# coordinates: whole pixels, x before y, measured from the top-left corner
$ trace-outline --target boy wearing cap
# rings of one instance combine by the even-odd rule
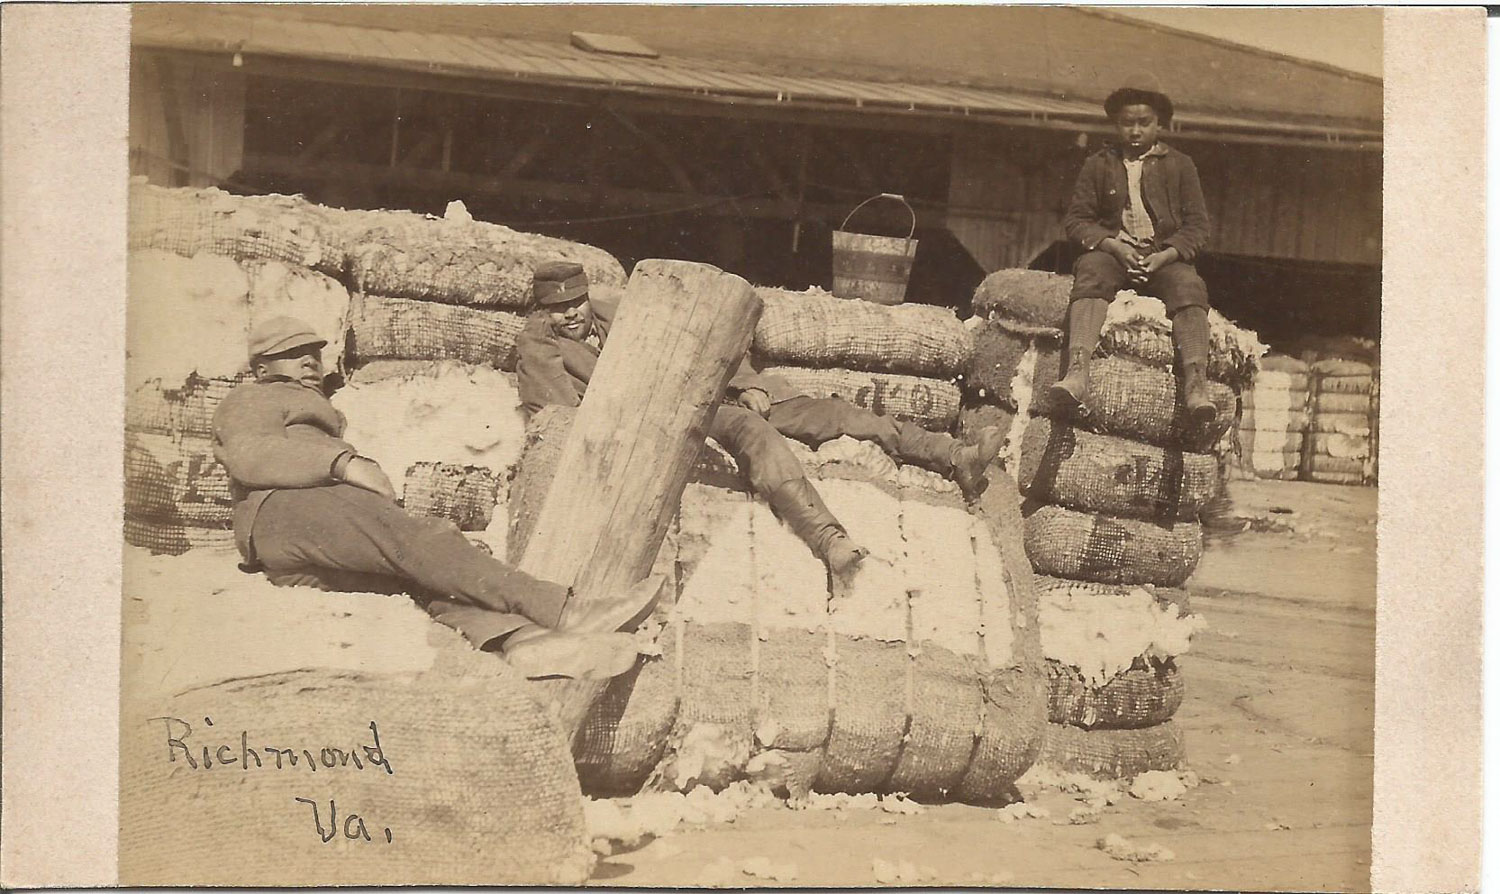
[[[1203,426],[1214,420],[1215,408],[1208,394],[1206,375],[1208,348],[1207,287],[1192,264],[1210,237],[1211,225],[1196,167],[1187,155],[1157,140],[1161,128],[1170,124],[1174,107],[1152,75],[1137,75],[1108,96],[1103,106],[1120,139],[1086,159],[1062,224],[1068,236],[1088,250],[1076,261],[1068,317],[1067,374],[1052,387],[1054,397],[1082,412],[1088,388],[1089,362],[1100,336],[1110,300],[1128,284],[1163,301],[1172,321],[1174,341],[1180,357],[1185,405],[1192,423]]]
[[[719,406],[708,434],[734,456],[755,491],[766,499],[773,510],[837,574],[856,565],[867,552],[851,542],[841,524],[830,512],[783,437],[791,437],[814,445],[846,435],[879,443],[890,455],[952,476],[967,494],[977,494],[985,486],[985,469],[998,453],[1003,437],[998,428],[983,435],[978,445],[962,445],[946,434],[929,432],[909,423],[895,421],[836,398],[819,399],[800,394],[782,378],[758,373],[743,360],[725,391],[736,403]],[[617,302],[605,296],[590,297],[587,276],[580,264],[547,261],[534,273],[533,298],[536,308],[518,338],[518,387],[524,408],[531,414],[548,405],[577,406],[581,402],[617,309]]]
[[[394,487],[379,465],[342,440],[346,419],[323,394],[322,340],[302,320],[275,316],[257,325],[250,338],[250,367],[256,379],[233,388],[216,410],[213,423],[216,456],[231,476],[236,542],[248,568],[263,569],[272,583],[342,590],[393,590],[400,581],[416,585],[431,615],[461,632],[479,647],[500,647],[508,660],[529,675],[612,676],[633,666],[636,651],[629,636],[613,632],[640,619],[654,603],[660,581],[654,580],[612,599],[575,604],[567,587],[532,577],[497,560],[470,543],[450,521],[410,516],[396,504]]]

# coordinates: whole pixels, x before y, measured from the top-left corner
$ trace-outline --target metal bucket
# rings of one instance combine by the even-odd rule
[[[902,195],[883,193],[865,200],[852,210],[838,229],[832,232],[833,294],[842,298],[861,299],[884,305],[895,305],[903,302],[918,241],[913,238],[916,221],[914,212]],[[907,237],[885,237],[849,232],[844,229],[856,212],[870,202],[882,198],[896,200],[905,206],[911,218],[911,226]]]

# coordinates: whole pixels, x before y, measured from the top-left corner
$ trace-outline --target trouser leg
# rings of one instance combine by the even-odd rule
[[[805,471],[787,444],[785,438],[764,417],[743,407],[726,405],[718,407],[708,434],[731,454],[757,494],[767,497],[788,482],[806,478]]]
[[[530,621],[546,627],[556,626],[568,596],[565,586],[535,578],[497,560],[470,544],[450,521],[431,518],[415,518],[376,494],[346,484],[326,487],[278,491],[266,500],[257,516],[253,535],[257,554],[269,574],[285,580],[290,574],[324,571],[398,577],[436,596],[430,607],[436,617],[465,607],[511,618],[493,618],[493,627],[514,629]]]
[[[772,427],[783,435],[815,447],[843,436],[878,443],[887,454],[895,455],[898,449],[898,423],[889,417],[865,409],[840,398],[817,398],[802,396],[774,404],[767,418]]]
[[[954,465],[954,450],[957,445],[955,439],[946,433],[929,431],[911,422],[900,422],[897,428],[898,434],[896,456],[904,463],[916,465],[943,475],[951,475]]]

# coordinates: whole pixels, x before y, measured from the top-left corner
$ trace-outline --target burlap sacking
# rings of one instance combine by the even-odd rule
[[[1140,729],[1105,729],[1085,730],[1069,724],[1047,723],[1036,764],[1067,772],[1080,773],[1099,778],[1130,778],[1149,771],[1177,769],[1185,759],[1185,746],[1182,732],[1173,720]]]
[[[1089,432],[1043,417],[1032,420],[1024,432],[1018,476],[1023,495],[1035,501],[1060,504],[1077,510],[1158,521],[1194,519],[1215,490],[1217,465],[1213,455],[1178,450]]]
[[[436,671],[382,675],[323,670],[290,671],[203,686],[125,706],[121,723],[120,883],[129,886],[463,885],[467,884],[580,885],[595,862],[588,848],[577,781],[564,738],[532,699],[527,683],[490,656],[469,653],[496,669],[481,679]],[[378,731],[380,764],[367,751]],[[167,744],[168,730],[184,741],[184,748]],[[185,758],[191,747],[197,769]]]
[[[205,378],[194,375],[179,387],[167,387],[158,380],[141,384],[127,395],[125,407],[125,422],[127,430],[156,434],[211,438],[213,416],[220,402],[234,387],[252,378],[249,372],[234,378]]]
[[[232,501],[228,472],[214,457],[212,440],[190,436],[179,437],[141,432],[127,431],[125,435],[124,466],[124,503],[126,514],[138,520],[154,520],[160,523],[217,529],[229,528],[232,517]]]
[[[349,246],[349,267],[355,289],[390,296],[461,305],[523,309],[530,302],[533,271],[540,262],[552,260],[571,260],[583,265],[593,287],[624,288],[625,273],[618,261],[602,249],[554,237],[520,232],[500,225],[474,221],[438,220],[414,214],[382,212],[348,214],[345,238]]]
[[[661,656],[640,659],[633,670],[614,679],[587,713],[573,744],[580,784],[584,792],[599,797],[627,796],[638,792],[662,757],[668,737],[677,718],[679,702],[677,680],[679,665],[675,637],[664,637]]]
[[[1034,579],[1037,592],[1044,595],[1055,590],[1092,593],[1104,598],[1110,598],[1131,593],[1138,589],[1144,590],[1152,595],[1160,606],[1175,606],[1179,614],[1191,613],[1191,601],[1189,592],[1185,589],[1150,584],[1124,585],[1067,579],[1038,573]]]
[[[376,360],[453,360],[512,371],[516,368],[516,339],[525,324],[525,318],[512,312],[450,305],[358,292],[351,305],[349,332],[352,363],[361,364]]]
[[[1015,411],[1023,395],[1014,394],[1017,373],[1029,349],[1036,351],[1034,371],[1028,382],[1032,393],[1024,396],[1027,400],[1035,401],[1034,395],[1042,393],[1059,379],[1062,364],[1059,340],[1022,333],[1000,321],[986,320],[974,332],[974,357],[963,383],[963,392],[969,400],[994,404]]]
[[[147,549],[154,554],[179,555],[192,549],[221,553],[232,553],[236,551],[234,532],[227,522],[218,527],[207,527],[183,521],[179,518],[139,517],[127,514],[123,522],[123,536],[126,544]]]
[[[974,443],[985,428],[995,426],[1004,432],[1009,432],[1016,417],[1016,412],[1002,407],[981,403],[969,403],[961,409],[959,419],[959,438],[966,443]]]
[[[1169,329],[1151,325],[1106,326],[1101,335],[1098,351],[1100,355],[1124,355],[1162,369],[1171,370],[1179,366],[1174,340]],[[1248,384],[1252,377],[1250,362],[1231,350],[1216,350],[1211,345],[1205,374],[1212,380],[1226,384],[1238,390]]]
[[[1183,584],[1192,574],[1202,554],[1201,528],[1195,521],[1167,524],[1078,512],[1054,505],[1027,506],[1025,536],[1026,552],[1037,573],[1076,580],[1121,584],[1155,584],[1174,588]]]
[[[1368,392],[1359,393],[1328,390],[1320,390],[1312,399],[1312,409],[1314,414],[1329,413],[1368,413],[1371,406],[1370,396]]]
[[[337,277],[345,269],[345,256],[339,230],[340,213],[313,204],[297,196],[238,196],[214,188],[199,190],[166,188],[135,182],[130,186],[127,233],[129,250],[156,249],[191,258],[203,252],[244,261],[258,259],[278,261],[315,270]]]
[[[1137,729],[1156,725],[1171,719],[1183,701],[1185,687],[1174,660],[1141,657],[1130,668],[1098,687],[1089,685],[1076,669],[1051,660],[1047,662],[1049,685],[1049,722],[1076,726],[1085,729]]]
[[[1002,269],[989,274],[976,289],[972,305],[975,313],[992,313],[1008,319],[1032,325],[1061,329],[1065,327],[1073,280],[1071,276],[1025,269]]]
[[[949,309],[929,305],[909,304],[886,306],[864,301],[852,302],[820,291],[794,292],[762,286],[756,290],[764,305],[752,343],[753,353],[771,363],[798,367],[837,368],[939,378],[952,378],[968,369],[974,348],[969,333]]]
[[[1195,427],[1188,422],[1179,381],[1172,373],[1125,357],[1103,357],[1092,361],[1088,392],[1085,402],[1089,412],[1089,425],[1100,432],[1182,450],[1206,450],[1216,441],[1219,433],[1234,425],[1236,412],[1236,395],[1228,386],[1215,382],[1209,382],[1209,394],[1218,411],[1214,422],[1205,427]],[[1069,419],[1073,413],[1043,390],[1034,413]]]
[[[1309,368],[1314,377],[1319,380],[1324,380],[1330,378],[1346,378],[1368,382],[1374,373],[1374,367],[1369,364],[1357,361],[1334,358],[1317,361],[1311,364]]]
[[[767,366],[762,371],[782,378],[801,394],[818,398],[839,397],[860,407],[901,420],[910,421],[930,430],[943,431],[951,429],[956,422],[961,402],[960,390],[950,381],[943,379],[841,369],[817,369],[782,366]]]
[[[435,516],[451,520],[463,531],[484,531],[490,524],[503,480],[495,471],[487,468],[443,463],[419,463],[406,470],[403,505],[407,512],[419,516]]]

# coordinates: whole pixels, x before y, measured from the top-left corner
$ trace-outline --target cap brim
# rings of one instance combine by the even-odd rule
[[[589,294],[588,282],[564,288],[537,298],[537,305],[546,306],[568,303]]]
[[[327,340],[315,336],[299,335],[289,337],[255,353],[253,356],[260,357],[270,357],[308,346],[315,346],[322,348],[328,344]]]

